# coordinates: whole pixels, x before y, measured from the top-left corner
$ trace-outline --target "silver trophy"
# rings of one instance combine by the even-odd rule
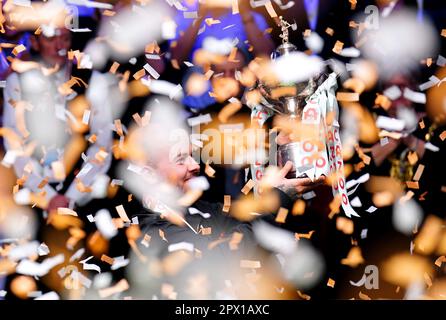
[[[321,73],[316,76],[304,82],[280,83],[273,85],[260,82],[258,88],[263,97],[262,101],[262,105],[274,111],[274,113],[287,116],[291,120],[302,119],[302,112],[307,103],[307,99],[314,93],[320,84],[326,79],[326,73]],[[287,161],[291,161],[294,165],[292,170],[288,173],[287,178],[305,177],[305,174],[299,174],[303,171],[296,169],[302,166],[298,161],[301,152],[299,142],[293,142],[278,146],[277,161],[278,167],[283,167]],[[292,26],[280,16],[280,24],[282,32],[281,37],[283,42],[272,55],[273,60],[278,58],[298,51],[296,46],[288,42],[288,29]],[[282,94],[278,96],[273,95],[275,90],[285,87],[293,90],[285,90],[291,94]]]

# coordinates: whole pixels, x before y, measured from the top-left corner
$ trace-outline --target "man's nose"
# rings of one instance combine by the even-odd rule
[[[189,156],[187,160],[188,170],[190,172],[198,172],[200,169],[200,167],[196,160],[191,156]]]

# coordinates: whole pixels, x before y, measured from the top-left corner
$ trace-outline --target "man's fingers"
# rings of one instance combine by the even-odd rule
[[[286,176],[293,167],[293,163],[291,161],[287,161],[286,163],[279,172],[279,174],[281,178],[285,178]]]

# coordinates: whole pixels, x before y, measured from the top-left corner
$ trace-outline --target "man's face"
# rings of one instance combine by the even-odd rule
[[[168,181],[175,185],[179,188],[185,192],[187,183],[189,180],[197,176],[198,176],[200,169],[199,165],[191,155],[191,151],[190,146],[184,146],[182,147],[173,147],[170,151],[170,155],[158,160],[157,169],[158,173],[162,176]]]
[[[36,37],[32,41],[32,45],[34,50],[38,51],[44,62],[49,65],[53,66],[57,64],[61,67],[64,66],[67,61],[67,53],[71,46],[71,36],[70,31],[64,28],[60,28],[55,30],[55,35],[51,37],[47,37],[42,34]]]

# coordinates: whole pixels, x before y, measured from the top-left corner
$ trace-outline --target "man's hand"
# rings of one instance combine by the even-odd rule
[[[298,195],[302,194],[309,191],[322,184],[323,184],[326,178],[325,176],[321,176],[313,181],[309,178],[299,178],[289,179],[285,178],[288,173],[293,167],[293,163],[289,160],[285,165],[279,172],[278,178],[273,186],[287,194],[290,198],[294,199]]]
[[[47,211],[50,212],[59,208],[65,208],[69,207],[69,199],[63,195],[58,194],[51,199],[47,208]]]

